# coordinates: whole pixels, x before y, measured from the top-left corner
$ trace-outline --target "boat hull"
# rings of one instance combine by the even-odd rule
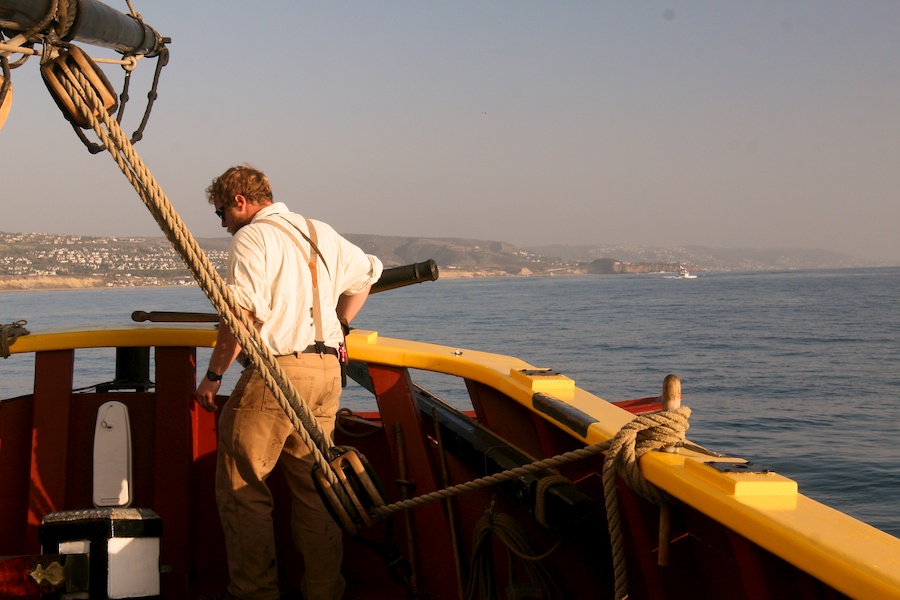
[[[132,426],[133,506],[152,510],[163,522],[160,550],[162,597],[186,600],[222,590],[227,583],[222,537],[213,494],[217,416],[198,409],[192,399],[196,378],[197,348],[213,346],[215,333],[207,326],[128,326],[24,336],[14,344],[14,353],[34,352],[34,393],[0,402],[0,477],[6,484],[0,494],[0,555],[39,555],[41,522],[49,513],[92,507],[92,446],[97,410],[111,400],[127,406]],[[578,388],[571,379],[504,356],[382,338],[375,332],[354,331],[348,338],[353,375],[372,395],[372,411],[340,414],[335,442],[356,448],[366,458],[391,502],[432,492],[605,441],[640,413],[659,407],[654,397],[613,405]],[[676,454],[653,452],[640,459],[643,476],[670,495],[666,566],[660,566],[660,509],[619,479],[616,485],[630,598],[900,598],[900,541],[798,494],[794,482],[775,473],[735,475],[705,464],[711,458],[686,449]],[[459,591],[496,589],[498,594],[570,598],[613,598],[616,583],[602,476],[604,457],[599,454],[402,511],[345,539],[345,567],[349,598],[458,597]],[[78,347],[152,348],[153,389],[102,387],[90,393],[72,392]],[[278,469],[269,480],[274,497],[280,575],[287,592],[298,589],[303,564],[288,535],[289,497]],[[470,404],[451,406],[414,383],[419,369],[453,376]],[[540,556],[536,561],[521,560],[518,555]]]

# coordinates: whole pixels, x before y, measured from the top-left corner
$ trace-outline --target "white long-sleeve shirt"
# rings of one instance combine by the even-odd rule
[[[311,237],[304,218],[292,212],[280,201],[258,210],[250,223],[240,228],[232,239],[227,266],[227,283],[240,305],[253,313],[262,337],[274,354],[282,355],[303,350],[316,341],[312,307],[313,290],[309,266],[293,240],[280,229],[261,220],[278,221],[297,238],[310,257],[316,256],[315,252],[294,227]],[[326,345],[336,348],[344,339],[335,310],[340,294],[355,295],[380,278],[384,266],[376,256],[368,255],[340,235],[327,223],[312,220],[318,237],[317,245],[323,256],[327,269],[320,258],[317,266],[318,284],[321,306],[323,334]]]

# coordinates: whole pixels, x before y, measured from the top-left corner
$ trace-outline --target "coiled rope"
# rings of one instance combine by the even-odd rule
[[[10,346],[21,336],[31,333],[24,327],[28,322],[24,320],[19,320],[8,324],[0,325],[0,357],[7,358],[11,355]]]
[[[352,506],[328,462],[333,444],[283,371],[251,322],[244,316],[243,311],[162,190],[116,121],[109,116],[87,78],[79,69],[71,69],[75,77],[61,80],[67,93],[79,109],[88,116],[90,125],[136,191],[215,308],[240,344],[252,364],[259,372],[311,452],[316,463],[344,506]]]
[[[518,557],[522,562],[525,571],[531,581],[540,588],[543,598],[550,600],[562,600],[565,596],[552,572],[542,564],[543,559],[550,555],[558,547],[558,543],[545,553],[538,555],[534,550],[522,526],[511,516],[504,514],[487,511],[476,525],[473,540],[471,575],[465,599],[496,600],[496,580],[493,565],[492,536],[496,535],[505,546],[512,562],[512,556]],[[513,570],[509,568],[511,580]]]

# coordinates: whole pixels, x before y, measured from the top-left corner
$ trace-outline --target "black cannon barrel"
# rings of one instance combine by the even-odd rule
[[[427,281],[434,281],[438,279],[439,272],[437,263],[432,259],[427,261],[401,266],[384,269],[381,277],[372,287],[370,293],[376,293]]]
[[[59,24],[56,33],[61,39],[109,48],[124,54],[141,54],[154,57],[163,47],[164,40],[153,28],[96,0],[74,0],[67,3],[68,9],[66,15],[58,15]],[[20,33],[29,30],[43,21],[52,5],[52,0],[0,0],[0,26],[4,31]]]

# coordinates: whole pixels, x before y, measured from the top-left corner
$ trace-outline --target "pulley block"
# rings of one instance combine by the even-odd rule
[[[343,505],[340,500],[336,491],[325,477],[318,465],[313,469],[314,482],[328,510],[346,533],[354,536],[358,534],[360,529],[372,526],[374,522],[369,512],[369,508],[382,506],[386,504],[384,491],[378,482],[377,475],[364,456],[354,448],[345,446],[337,446],[332,449],[337,456],[329,463],[341,487],[349,499],[350,506]]]
[[[90,116],[80,110],[65,88],[63,81],[68,80],[77,87],[80,87],[74,73],[81,72],[101,101],[103,107],[110,115],[116,109],[118,101],[116,93],[105,75],[91,58],[75,45],[63,50],[58,56],[42,65],[41,69],[42,77],[48,89],[65,116],[72,123],[84,129],[90,128]],[[94,110],[93,115],[99,114]]]

